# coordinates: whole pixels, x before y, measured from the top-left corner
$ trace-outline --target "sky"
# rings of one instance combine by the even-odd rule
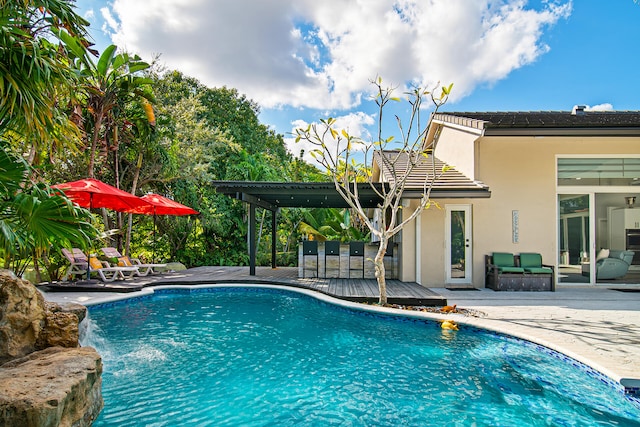
[[[570,110],[577,104],[596,110],[640,110],[640,4],[633,0],[321,0],[76,0],[77,11],[90,22],[90,33],[100,53],[111,43],[150,62],[157,54],[162,65],[196,78],[209,87],[233,87],[260,105],[260,121],[283,135],[294,156],[305,146],[292,142],[294,129],[330,116],[337,120],[337,125],[366,140],[376,135],[377,111],[370,98],[373,78],[381,77],[385,85],[397,87],[397,96],[413,84],[428,88],[454,83],[452,94],[440,111],[511,111]],[[408,117],[408,103],[395,104],[390,116]],[[398,133],[393,129],[384,129],[387,134]]]

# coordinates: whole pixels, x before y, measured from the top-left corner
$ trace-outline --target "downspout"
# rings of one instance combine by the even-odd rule
[[[421,223],[422,211],[415,219],[416,223],[415,228],[415,261],[416,265],[415,270],[416,270],[415,274],[416,276],[415,280],[418,284],[422,285],[421,276]]]

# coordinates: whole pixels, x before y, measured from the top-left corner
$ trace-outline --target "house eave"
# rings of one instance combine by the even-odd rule
[[[491,191],[487,188],[479,188],[477,189],[464,189],[432,190],[431,199],[466,199],[489,198],[491,197]],[[421,199],[424,194],[422,190],[416,190],[406,189],[403,193],[402,198],[407,199]]]
[[[600,128],[510,128],[497,128],[487,127],[484,131],[484,136],[533,136],[537,137],[552,136],[560,136],[565,137],[569,136],[592,137],[617,136],[624,136],[635,137],[640,136],[640,127]]]

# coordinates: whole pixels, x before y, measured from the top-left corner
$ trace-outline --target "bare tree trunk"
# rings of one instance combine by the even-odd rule
[[[134,173],[131,194],[135,194],[137,190],[137,185],[141,168],[143,157],[142,151],[139,151],[138,159]],[[127,230],[125,240],[125,253],[128,257],[130,254],[130,246],[132,230],[132,222],[133,214],[129,214],[128,219]]]
[[[33,258],[33,262],[36,279],[37,284],[42,282],[42,278],[37,255],[35,251],[35,249],[32,256]]]
[[[36,145],[34,142],[31,146],[29,154],[27,158],[27,163],[28,161],[29,166],[33,166],[33,164],[36,158],[37,150]]]
[[[380,245],[378,250],[374,259],[375,276],[379,287],[380,298],[379,296],[379,304],[383,306],[387,305],[386,278],[386,272],[384,264],[384,258],[386,251],[388,243],[388,239],[386,236],[382,236],[380,241]]]
[[[100,129],[102,125],[103,117],[104,113],[103,113],[102,108],[96,115],[96,120],[94,124],[94,129],[91,143],[91,147],[89,163],[88,168],[88,178],[94,178],[94,169],[96,152]]]

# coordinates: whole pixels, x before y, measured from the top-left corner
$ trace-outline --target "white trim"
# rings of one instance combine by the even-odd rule
[[[422,243],[421,234],[421,230],[422,212],[420,212],[415,219],[415,280],[418,284],[422,285],[421,274],[422,257],[421,254],[421,241]]]
[[[484,130],[457,124],[441,120],[433,120],[432,123],[438,124],[444,126],[457,130],[477,135],[482,137]]]
[[[595,196],[595,192],[591,192],[589,195],[589,251],[590,277],[589,279],[591,284],[596,284],[596,256],[597,252],[596,247],[596,215]]]
[[[472,204],[447,204],[445,207],[445,234],[444,239],[445,245],[444,249],[445,261],[444,265],[445,271],[445,283],[450,284],[458,284],[471,285],[473,282],[473,237]],[[465,245],[467,249],[465,251],[465,277],[461,278],[451,278],[451,266],[452,262],[451,257],[451,211],[465,211]]]

